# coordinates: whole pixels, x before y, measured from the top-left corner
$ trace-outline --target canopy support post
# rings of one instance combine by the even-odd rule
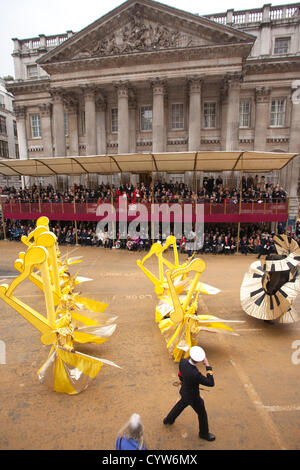
[[[242,198],[243,184],[242,178],[243,176],[243,155],[242,153],[240,157],[241,161],[240,180],[240,190],[239,205],[239,209],[238,214],[240,219],[241,211]],[[239,253],[240,239],[240,221],[239,219],[238,225],[237,244],[237,249],[236,253]]]
[[[5,242],[7,240],[6,235],[6,228],[4,216],[3,210],[3,206],[2,197],[1,200],[1,215],[2,219],[3,233]]]

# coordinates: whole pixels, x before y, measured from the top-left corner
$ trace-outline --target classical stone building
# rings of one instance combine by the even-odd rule
[[[229,10],[223,14],[203,16],[188,13],[151,0],[129,0],[77,33],[70,31],[63,35],[14,40],[15,79],[8,87],[14,95],[21,158],[148,152],[174,152],[204,150],[248,150],[290,152],[300,152],[300,3],[277,7],[269,4],[260,9],[241,11]],[[291,196],[296,197],[299,177],[298,160],[294,159],[292,163],[278,174],[266,176],[288,188]],[[188,182],[191,175],[176,175]],[[197,174],[200,185],[203,174]],[[142,176],[130,175],[133,180]]]
[[[16,128],[16,122],[14,114],[13,105],[13,96],[6,89],[4,80],[0,80],[0,158],[18,158],[18,150]]]
[[[0,159],[12,159],[19,158],[19,151],[17,135],[16,117],[15,116],[13,106],[13,95],[7,91],[5,81],[0,78]],[[0,175],[0,185],[6,183],[6,178]],[[18,183],[18,178],[10,177],[11,182],[15,182]]]

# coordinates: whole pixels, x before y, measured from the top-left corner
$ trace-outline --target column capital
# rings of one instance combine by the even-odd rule
[[[39,109],[42,117],[47,117],[51,116],[52,105],[49,101],[48,103],[44,103],[39,105]]]
[[[225,83],[228,90],[233,89],[239,89],[241,84],[243,80],[243,74],[237,73],[233,73],[231,74],[227,74],[224,78]]]
[[[117,91],[118,97],[122,98],[123,97],[127,97],[128,99],[130,84],[130,82],[126,80],[127,81],[121,81],[112,83]]]
[[[153,79],[150,80],[150,84],[152,88],[153,92],[153,94],[162,95],[164,95],[166,91],[166,82],[164,79],[160,79],[158,76],[157,78]]]
[[[15,114],[17,119],[25,119],[26,117],[27,110],[26,106],[15,105],[13,106],[14,112]]]
[[[203,77],[201,76],[194,75],[194,76],[187,77],[187,81],[188,87],[190,93],[201,93],[202,85],[203,81]]]
[[[64,94],[63,89],[53,89],[55,90],[50,90],[50,96],[51,94],[53,104],[63,104],[64,96]]]
[[[106,101],[102,101],[101,99],[97,99],[96,102],[96,109],[99,111],[106,111],[107,107],[107,105]]]
[[[271,92],[271,88],[265,87],[257,87],[255,90],[255,99],[257,103],[266,103],[269,101],[269,97]]]
[[[84,85],[80,87],[81,91],[83,94],[85,99],[90,100],[95,100],[96,96],[96,94],[98,91],[98,90],[97,86],[93,85]]]
[[[78,108],[78,97],[73,93],[65,93],[63,96],[63,101],[65,105],[68,112],[71,113],[76,113]]]
[[[295,105],[300,104],[300,80],[295,80],[292,84],[291,89],[292,87],[292,93],[291,98],[293,105]]]
[[[130,98],[128,103],[129,107],[129,109],[136,109],[137,107],[137,100],[134,98]]]

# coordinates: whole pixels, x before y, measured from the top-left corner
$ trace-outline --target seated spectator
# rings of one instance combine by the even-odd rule
[[[248,245],[247,247],[248,253],[253,254],[255,252],[254,247],[254,240],[252,236],[250,236],[248,240]]]
[[[243,236],[240,242],[240,249],[241,253],[247,255],[248,251],[248,247],[247,238],[246,236]]]

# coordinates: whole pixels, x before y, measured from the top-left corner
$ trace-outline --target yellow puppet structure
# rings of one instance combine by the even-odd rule
[[[21,273],[8,285],[0,285],[0,298],[21,315],[41,333],[40,339],[43,344],[52,346],[47,360],[38,372],[39,380],[49,386],[56,391],[74,395],[85,389],[102,368],[103,364],[107,364],[118,367],[113,362],[84,354],[75,350],[75,343],[91,343],[100,344],[108,340],[115,330],[116,324],[112,323],[118,318],[104,313],[107,304],[82,297],[73,291],[80,281],[77,276],[72,277],[68,271],[68,262],[61,259],[58,248],[55,235],[49,231],[49,222],[47,218],[43,217],[37,220],[36,229],[26,237],[22,237],[22,241],[27,247],[27,251],[20,253],[18,258],[15,262],[15,268]],[[46,315],[40,313],[19,299],[14,295],[16,288],[27,279],[40,288],[44,295]]]
[[[176,237],[170,236],[164,245],[157,243],[153,244],[149,252],[142,260],[138,260],[137,264],[154,285],[154,289],[159,301],[155,313],[155,320],[158,324],[159,328],[167,343],[167,348],[177,363],[183,356],[188,357],[188,352],[191,346],[198,344],[199,338],[199,333],[202,331],[225,332],[234,334],[232,328],[222,323],[231,321],[222,320],[215,316],[198,314],[198,298],[200,294],[214,295],[220,292],[220,290],[204,283],[200,282],[200,277],[206,267],[205,263],[202,259],[196,258],[191,258],[181,265],[179,263],[176,241]],[[158,277],[144,264],[154,255],[156,255],[159,269],[159,275]],[[167,260],[163,253],[171,246],[173,249],[173,261]]]

